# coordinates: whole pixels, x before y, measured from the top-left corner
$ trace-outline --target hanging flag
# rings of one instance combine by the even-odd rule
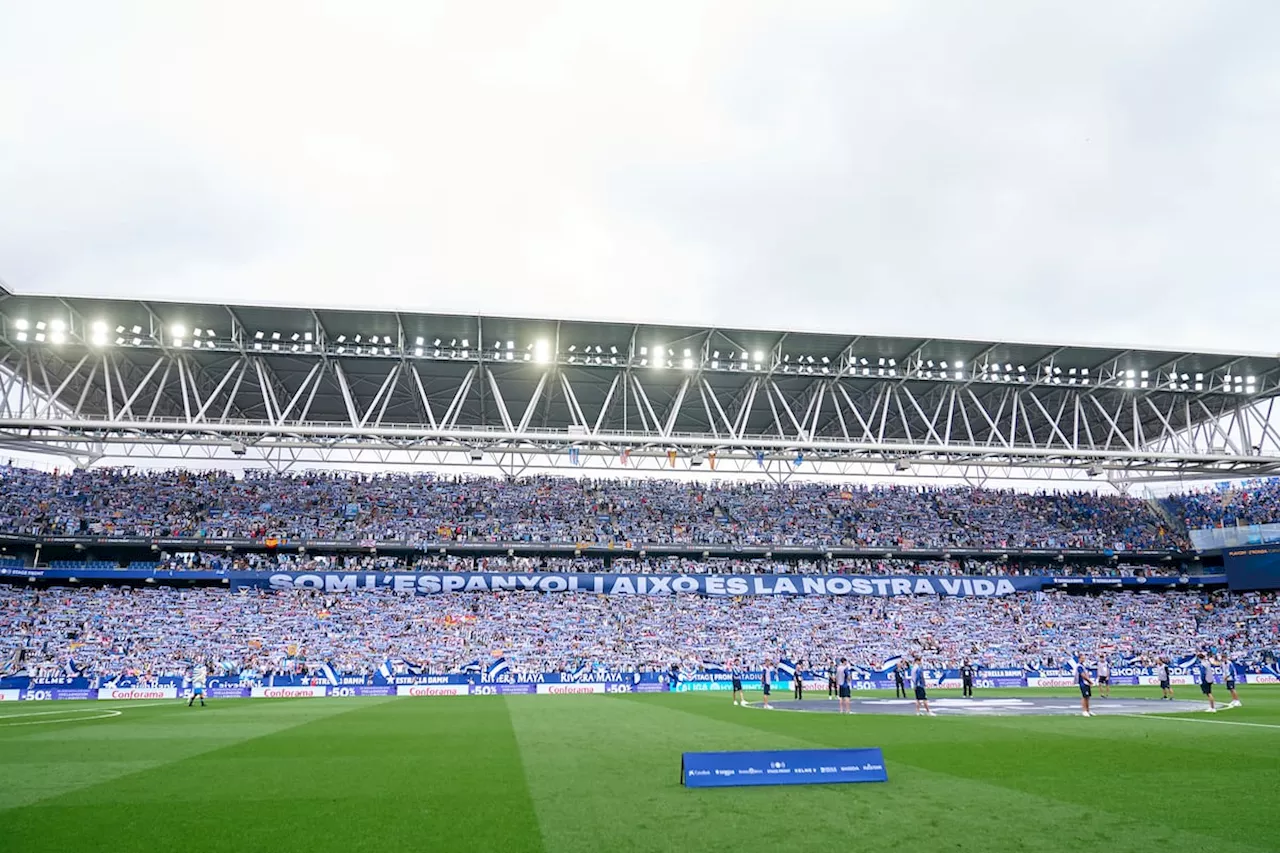
[[[631,452],[631,448],[624,448],[621,453],[621,465],[627,465],[630,457]]]
[[[799,467],[803,462],[803,454],[797,452],[797,456],[795,457],[794,464],[795,467]]]
[[[569,450],[569,456],[571,464],[575,465],[579,465],[580,455],[579,447],[571,447]]]
[[[765,455],[763,451],[757,451],[756,456],[756,461],[760,467],[764,467]]]
[[[671,467],[675,467],[676,460],[677,456],[677,452],[674,450],[668,450],[668,456],[669,462]]]
[[[716,454],[714,451],[708,452],[708,458],[709,468],[712,470],[715,470]]]

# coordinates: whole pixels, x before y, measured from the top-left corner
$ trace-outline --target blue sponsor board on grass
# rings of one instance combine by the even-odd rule
[[[881,748],[805,750],[708,752],[684,753],[682,757],[681,783],[687,787],[713,787],[874,782],[887,782],[887,777]]]

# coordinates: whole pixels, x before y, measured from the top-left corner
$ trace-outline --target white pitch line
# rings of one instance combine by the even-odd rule
[[[0,723],[0,727],[8,727],[47,724],[81,722],[118,717],[122,715],[122,711],[111,709],[101,709],[89,707],[77,710],[81,712],[94,712],[92,715],[72,718],[64,718],[22,722],[8,722]],[[39,716],[39,713],[25,714],[8,715],[5,719],[28,716]]]
[[[25,711],[21,713],[0,713],[0,720],[13,720],[19,717],[46,717],[68,713],[83,713],[87,711],[122,711],[126,708],[150,708],[171,702],[147,702],[140,704],[106,704],[102,706],[98,704],[83,704],[77,708],[59,708],[55,711]]]
[[[1214,720],[1171,716],[1160,716],[1149,714],[1132,714],[1123,713],[1119,714],[1112,714],[1108,716],[1121,716],[1155,720],[1177,721],[1199,723],[1280,729],[1280,725],[1255,723],[1239,721]]]

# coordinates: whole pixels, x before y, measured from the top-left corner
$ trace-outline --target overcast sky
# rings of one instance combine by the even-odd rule
[[[742,325],[847,332],[1115,343],[1276,352],[1280,289],[1280,2],[1252,2],[784,2],[297,2],[60,2],[0,3],[0,278],[19,291]]]

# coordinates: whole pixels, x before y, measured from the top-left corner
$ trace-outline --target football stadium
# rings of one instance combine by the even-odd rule
[[[1226,827],[1239,850],[1277,849],[1274,820],[1280,783],[1280,544],[1280,445],[1268,412],[1280,393],[1280,359],[1260,356],[475,317],[52,297],[4,293],[0,306],[3,445],[24,455],[0,471],[0,755],[7,850],[281,849],[640,850],[818,849],[847,836],[953,849],[1200,849]],[[1024,477],[1032,489],[991,486]]]
[[[915,0],[556,0],[552,2],[63,0],[0,6],[0,853],[737,853],[827,851],[938,853],[1280,853],[1280,240],[1279,2],[944,3]]]

